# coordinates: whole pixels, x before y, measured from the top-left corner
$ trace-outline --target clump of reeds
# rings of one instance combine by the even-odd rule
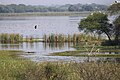
[[[46,35],[45,34],[43,38],[45,42],[66,42],[66,38],[65,35],[59,34],[60,35],[54,34],[52,34],[48,36]]]
[[[0,42],[3,43],[7,43],[9,41],[9,37],[8,34],[2,34],[4,33],[0,34]]]
[[[19,34],[13,34],[3,33],[1,34],[0,35],[0,42],[3,43],[18,43],[23,40],[23,36]]]
[[[23,41],[28,42],[34,42],[34,38],[32,36],[28,37],[30,36],[26,36],[25,40]]]
[[[55,42],[53,43],[60,42],[72,42],[77,43],[85,41],[89,42],[87,41],[91,42],[89,41],[97,41],[99,40],[95,37],[89,35],[81,34],[75,34],[71,35],[67,34],[69,35],[57,34],[53,34],[49,35],[44,35],[43,40],[44,38],[44,42],[49,42],[49,43],[53,42],[51,43]]]

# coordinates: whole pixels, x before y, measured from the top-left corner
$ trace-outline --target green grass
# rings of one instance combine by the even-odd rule
[[[66,51],[68,52],[63,52],[53,53],[50,55],[55,56],[69,56],[82,57],[115,57],[113,58],[117,57],[115,58],[120,58],[120,54],[87,54],[88,52],[74,51]]]
[[[23,80],[21,79],[25,76],[22,74],[26,73],[24,71],[28,68],[26,67],[30,67],[28,66],[32,63],[31,62],[27,60],[22,58],[19,58],[16,56],[22,52],[16,51],[0,51],[0,80],[16,80],[20,79]]]
[[[29,60],[20,57],[18,56],[24,52],[18,51],[2,51],[4,50],[0,51],[0,80],[120,80],[120,63],[105,62],[98,63],[94,62],[76,63],[70,62],[66,63],[62,62],[43,62],[39,63],[33,62]]]
[[[95,42],[94,42],[89,43],[88,41],[87,45],[84,43],[86,42],[82,43],[81,43],[76,46],[72,46],[78,50],[88,48],[86,49],[91,49],[93,46],[93,44],[95,44]],[[102,50],[111,50],[120,49],[120,46],[104,46],[98,45],[94,45],[95,46],[94,47],[98,49],[98,48]]]
[[[120,46],[107,46],[93,45],[85,45],[85,43],[81,43],[83,44],[80,44],[76,46],[73,47],[78,50],[74,51],[69,51],[61,52],[53,53],[50,55],[55,56],[70,56],[85,57],[89,57],[87,56],[92,57],[119,57],[120,59],[120,54],[104,54],[105,52],[110,53],[111,52],[116,53],[120,53]],[[99,53],[101,54],[98,54]]]

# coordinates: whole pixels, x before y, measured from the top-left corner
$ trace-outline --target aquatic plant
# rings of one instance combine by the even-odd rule
[[[3,43],[18,43],[23,40],[23,36],[19,34],[15,34],[11,33],[13,34],[3,33],[1,34],[0,35],[0,42]]]
[[[86,41],[88,42],[95,41],[100,41],[103,39],[98,39],[95,37],[89,35],[81,34],[75,34],[71,35],[67,34],[69,35],[57,34],[51,34],[49,35],[45,35],[43,36],[44,42],[53,42],[51,43],[55,42],[53,43],[60,42],[69,42],[78,43],[83,41],[87,42]]]
[[[0,42],[3,43],[7,43],[9,39],[9,38],[8,34],[4,33],[6,34],[1,33],[3,34],[0,34]]]

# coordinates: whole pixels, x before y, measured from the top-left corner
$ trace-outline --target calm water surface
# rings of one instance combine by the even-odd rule
[[[62,34],[67,34],[65,35],[70,34],[79,33],[78,29],[78,25],[79,21],[84,17],[73,16],[75,17],[67,16],[48,16],[42,17],[37,16],[33,17],[34,16],[30,17],[0,17],[0,33],[18,33],[23,35],[24,36],[30,36],[43,38],[41,37],[45,34],[49,34],[53,33],[57,34],[61,33]],[[37,29],[34,29],[34,26],[37,25]]]
[[[47,56],[50,55],[52,53],[57,52],[72,51],[76,50],[70,46],[74,46],[73,45],[72,43],[68,43],[60,44],[61,43],[57,44],[51,44],[47,43],[47,44],[40,42],[29,43],[23,42],[25,43],[15,44],[0,44],[0,50],[19,50],[24,51],[24,55],[21,55],[21,56],[29,59],[33,61],[39,62],[48,61],[60,61],[64,62],[62,61],[66,62],[70,61],[79,62],[84,62],[89,60],[90,61],[99,61],[97,62],[102,61],[107,61],[105,60],[109,61],[113,61],[120,62],[120,58],[113,58],[103,57],[105,58],[97,57],[90,57],[92,58],[84,57],[75,57],[69,56],[71,57],[67,56]],[[110,53],[113,54],[120,54],[120,53]],[[101,53],[104,54],[110,54],[108,53]],[[35,52],[33,53],[27,53],[29,52]],[[85,54],[87,54],[86,52]]]
[[[73,16],[75,17],[67,16],[49,16],[41,17],[37,16],[27,17],[23,16],[25,17],[0,17],[0,33],[18,33],[24,36],[24,37],[29,36],[31,36],[35,38],[42,38],[44,34],[48,34],[48,35],[52,33],[58,34],[60,34],[58,33],[67,35],[70,34],[79,33],[78,26],[79,21],[85,17]],[[25,54],[27,54],[27,52],[36,52],[30,55],[20,55],[26,58],[28,58],[34,61],[67,61],[74,61],[83,62],[88,60],[88,58],[86,57],[76,57],[58,56],[45,56],[48,55],[51,53],[58,52],[68,51],[73,50],[71,51],[76,50],[70,46],[73,46],[73,44],[63,43],[65,44],[46,44],[39,42],[35,43],[29,43],[11,44],[0,44],[0,50],[20,50],[26,52]],[[109,60],[116,60],[116,58],[90,58],[90,60]],[[37,25],[37,29],[34,29],[35,25]]]

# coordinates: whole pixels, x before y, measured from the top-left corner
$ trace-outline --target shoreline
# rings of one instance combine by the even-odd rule
[[[85,12],[30,12],[26,13],[28,12],[24,13],[0,13],[0,17],[5,17],[18,16],[83,16],[83,17],[87,16],[93,12],[91,11],[92,12],[88,11],[83,11]]]

